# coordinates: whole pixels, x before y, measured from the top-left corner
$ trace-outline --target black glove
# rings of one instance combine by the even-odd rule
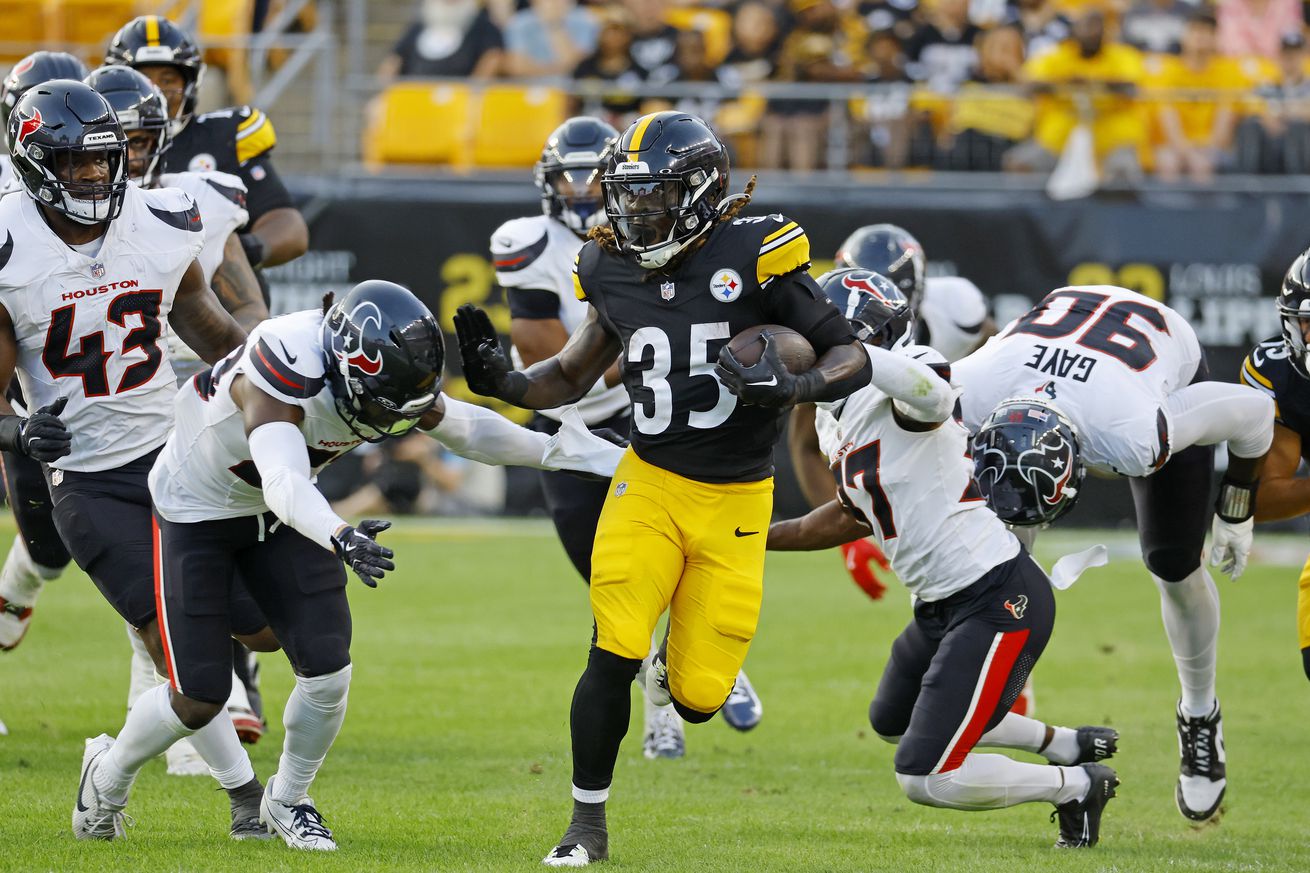
[[[799,378],[790,373],[783,364],[772,341],[772,335],[764,333],[765,346],[759,361],[754,365],[748,367],[737,361],[726,344],[721,351],[714,372],[724,385],[743,402],[770,408],[782,408],[796,403]]]
[[[71,453],[71,434],[64,423],[58,417],[67,404],[67,398],[61,397],[53,403],[37,411],[27,418],[12,416],[0,420],[0,448],[33,458],[38,461],[49,463]]]
[[[332,536],[331,541],[338,557],[353,570],[364,584],[370,587],[377,587],[377,580],[383,578],[386,572],[396,569],[392,559],[394,552],[376,542],[376,536],[391,526],[390,521],[376,520],[363,520],[357,528],[348,526]]]
[[[258,268],[262,263],[266,255],[266,247],[263,241],[254,233],[240,233],[237,237],[252,268]]]
[[[613,444],[626,449],[630,444],[630,439],[609,427],[591,429],[592,434]]]
[[[515,374],[513,364],[501,347],[499,337],[487,313],[471,304],[463,304],[455,311],[454,322],[465,378],[470,389],[476,394],[514,400],[511,390],[512,378]]]

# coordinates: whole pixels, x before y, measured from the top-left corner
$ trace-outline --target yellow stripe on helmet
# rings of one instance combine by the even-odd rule
[[[152,15],[146,17],[145,21],[147,45],[152,47],[160,45],[160,36],[159,17]]]

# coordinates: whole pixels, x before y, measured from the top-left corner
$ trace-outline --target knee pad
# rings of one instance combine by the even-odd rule
[[[703,670],[697,670],[688,675],[670,674],[669,685],[671,695],[680,715],[686,720],[692,723],[701,723],[708,720],[726,703],[735,682],[735,675],[726,679]]]
[[[897,772],[896,779],[909,800],[916,803],[924,805],[934,805],[928,787],[929,776],[904,774]]]
[[[288,654],[296,654],[292,661],[298,678],[305,676],[319,678],[338,673],[344,670],[348,671],[351,663],[349,652],[349,635],[339,636],[333,635],[316,639],[312,648],[302,643],[296,646],[294,638]]]
[[[908,719],[905,714],[897,712],[889,707],[880,704],[879,699],[875,697],[871,702],[869,708],[869,720],[871,728],[883,740],[892,744],[897,744],[908,727]]]
[[[353,665],[347,664],[344,668],[328,674],[310,677],[296,676],[296,684],[304,698],[318,709],[331,710],[345,705],[350,684]]]
[[[1186,548],[1171,546],[1146,549],[1143,554],[1143,560],[1150,573],[1167,582],[1178,582],[1184,580],[1201,566],[1201,552],[1198,548],[1194,553]]]
[[[720,707],[716,707],[713,711],[707,712],[703,712],[691,709],[674,698],[672,705],[681,718],[686,722],[693,724],[697,724],[704,723],[712,719]]]
[[[641,659],[628,658],[601,648],[593,643],[589,653],[587,672],[593,676],[609,684],[624,685],[631,683],[636,676],[642,662]]]

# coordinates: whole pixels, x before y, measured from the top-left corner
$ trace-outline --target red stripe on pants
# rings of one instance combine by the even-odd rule
[[[984,732],[986,725],[997,708],[1015,663],[1029,636],[1029,629],[1003,633],[985,673],[980,679],[981,691],[965,729],[949,752],[944,763],[937,772],[948,772],[961,766],[966,755],[970,752]]]
[[[157,519],[152,517],[153,564],[154,576],[154,586],[157,612],[156,621],[160,633],[163,652],[172,688],[181,694],[180,684],[177,679],[172,658],[171,645],[168,634],[162,582],[162,558],[161,537]]]

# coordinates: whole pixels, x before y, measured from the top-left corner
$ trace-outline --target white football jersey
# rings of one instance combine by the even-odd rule
[[[204,247],[197,259],[208,284],[224,259],[226,242],[232,233],[247,222],[248,216],[245,206],[246,186],[239,177],[215,171],[165,174],[160,177],[161,186],[182,189],[195,201],[204,225]],[[198,357],[169,327],[166,334],[173,361],[199,361]]]
[[[245,344],[211,369],[192,378],[177,391],[174,399],[176,426],[150,474],[150,491],[157,510],[166,520],[182,523],[256,515],[267,511],[257,470],[251,456],[242,414],[230,395],[233,379],[241,374],[262,391],[305,412],[299,428],[303,433],[313,474],[363,442],[338,414],[325,374],[326,361],[320,338],[321,311],[306,310],[267,320],[252,330]]]
[[[577,298],[573,284],[574,261],[583,242],[562,223],[544,215],[512,219],[500,226],[491,237],[491,249],[497,280],[501,287],[550,292],[559,299],[558,317],[570,335],[580,326],[588,314],[589,304]],[[629,398],[621,383],[607,388],[595,388],[576,404],[587,424],[596,424],[618,414],[629,406]],[[543,415],[558,421],[566,406],[540,411]],[[513,360],[520,369],[524,362],[516,349],[512,349]]]
[[[12,165],[10,157],[6,154],[0,154],[0,196],[20,190],[20,185],[18,180],[12,169]]]
[[[1114,286],[1077,286],[1055,290],[1023,316],[1010,323],[978,351],[953,365],[954,381],[963,388],[962,407],[965,424],[974,432],[997,404],[1014,397],[1039,397],[1060,409],[1077,427],[1083,462],[1097,471],[1135,477],[1148,476],[1166,461],[1169,453],[1169,421],[1162,404],[1168,395],[1192,382],[1201,360],[1201,350],[1193,329],[1178,313],[1159,302],[1132,291]]]
[[[92,472],[116,468],[162,445],[172,424],[173,373],[161,334],[182,277],[204,245],[201,219],[193,201],[184,192],[169,188],[146,191],[128,184],[122,211],[96,243],[80,252],[64,243],[48,226],[31,197],[25,195],[0,198],[0,302],[10,315],[19,347],[17,374],[30,409],[35,410],[67,397],[62,417],[72,434],[71,453],[50,465],[59,469]]]
[[[942,354],[948,362],[955,362],[969,354],[977,343],[979,335],[988,317],[987,301],[981,290],[969,279],[956,276],[944,276],[927,278],[916,316],[921,323],[919,333],[920,340]]]
[[[994,567],[1019,553],[1019,542],[987,506],[973,480],[973,464],[968,455],[968,431],[952,418],[931,431],[908,431],[895,421],[892,398],[871,384],[837,403],[819,405],[815,422],[821,447],[838,474],[838,497],[870,526],[899,579],[922,601],[939,601],[973,584]],[[949,377],[949,369],[938,352],[923,346],[910,346],[901,352],[934,366]]]

